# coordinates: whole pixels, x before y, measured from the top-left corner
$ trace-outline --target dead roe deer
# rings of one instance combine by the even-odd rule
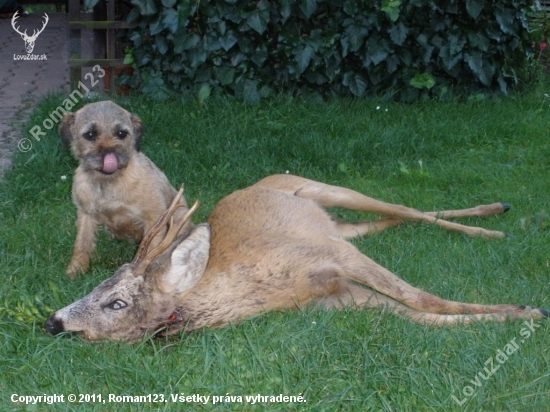
[[[408,220],[436,225],[473,236],[504,237],[504,233],[450,222],[443,219],[471,216],[490,216],[505,212],[509,206],[503,202],[461,210],[425,213],[406,207],[382,202],[345,188],[332,186],[291,175],[274,175],[266,178],[246,189],[237,191],[221,200],[209,217],[208,222],[186,230],[180,230],[190,218],[197,204],[178,222],[172,217],[179,206],[182,188],[171,206],[144,238],[132,262],[121,267],[113,276],[96,287],[90,294],[53,314],[45,323],[48,333],[74,332],[89,340],[105,339],[135,341],[147,334],[173,334],[184,329],[188,331],[205,327],[220,327],[265,311],[302,306],[314,302],[328,308],[338,309],[348,306],[359,308],[384,307],[415,322],[433,325],[443,325],[488,320],[504,321],[508,319],[536,319],[549,316],[547,310],[507,304],[495,305],[470,304],[445,300],[413,287],[360,252],[344,239],[373,234]],[[388,218],[369,222],[348,223],[335,221],[324,211],[323,207],[338,207],[381,214]],[[169,230],[162,243],[152,250],[148,247],[152,239],[167,226]]]

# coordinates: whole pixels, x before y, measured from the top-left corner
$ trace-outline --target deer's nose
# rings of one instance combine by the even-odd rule
[[[45,324],[45,328],[48,333],[52,335],[56,335],[64,331],[64,328],[62,320],[56,318],[54,314],[49,318],[48,318]]]

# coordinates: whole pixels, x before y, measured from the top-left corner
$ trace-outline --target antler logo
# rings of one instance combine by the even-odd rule
[[[39,34],[43,31],[47,24],[49,20],[48,14],[44,13],[45,20],[41,29],[39,30],[34,30],[31,36],[27,35],[27,29],[22,33],[16,25],[16,20],[19,16],[18,17],[19,10],[13,16],[11,22],[13,29],[19,34],[20,34],[25,43],[25,47],[27,54],[32,54],[35,44],[35,42]]]

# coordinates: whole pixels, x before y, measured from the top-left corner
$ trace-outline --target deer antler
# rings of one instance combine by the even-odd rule
[[[19,31],[19,27],[16,27],[15,24],[16,20],[21,16],[18,16],[19,11],[16,11],[13,16],[11,22],[13,28],[16,32],[22,36],[27,36],[26,31],[23,33]]]
[[[27,35],[27,31],[26,29],[23,33],[19,31],[19,25],[17,28],[15,25],[16,21],[20,16],[18,15],[19,11],[16,11],[11,21],[13,29],[24,38],[31,40],[35,40],[38,36],[45,28],[49,20],[47,13],[44,13],[45,20],[41,29],[37,31],[36,29],[34,30],[32,35],[31,36]]]
[[[42,27],[39,31],[34,30],[32,35],[31,38],[36,39],[37,36],[44,30],[46,26],[49,21],[49,18],[47,14],[45,12],[44,14],[45,20]]]
[[[134,267],[134,273],[136,276],[142,274],[150,263],[170,246],[182,228],[188,221],[199,205],[198,201],[191,207],[179,221],[174,222],[173,216],[178,208],[186,206],[179,202],[183,193],[183,184],[167,210],[161,216],[149,231],[145,235],[141,242],[134,258],[131,263]],[[159,245],[150,251],[148,250],[152,241],[166,226],[168,226],[168,230],[164,238]]]

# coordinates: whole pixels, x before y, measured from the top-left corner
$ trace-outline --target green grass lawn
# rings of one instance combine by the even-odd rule
[[[47,336],[42,325],[49,314],[81,297],[133,257],[134,245],[114,241],[101,233],[90,273],[70,282],[65,274],[75,234],[75,209],[70,196],[71,178],[77,162],[63,150],[54,128],[38,142],[26,132],[33,146],[27,153],[17,152],[13,169],[0,184],[0,410],[33,411],[87,410],[110,411],[188,410],[439,411],[550,411],[550,380],[549,321],[538,321],[529,327],[521,321],[503,324],[487,323],[439,328],[415,325],[382,311],[321,311],[314,308],[265,314],[224,329],[199,331],[166,339],[148,340],[132,345],[106,342],[89,343],[77,338]],[[358,190],[372,197],[425,210],[462,208],[499,201],[511,202],[512,209],[504,215],[486,219],[470,218],[463,222],[509,233],[511,238],[488,241],[413,223],[354,242],[364,253],[414,285],[448,299],[482,303],[514,303],[550,308],[550,254],[550,144],[549,139],[550,101],[542,91],[502,99],[460,102],[424,102],[406,106],[384,102],[340,100],[326,103],[281,96],[253,107],[215,96],[202,105],[192,100],[157,102],[134,97],[119,99],[118,103],[140,116],[147,127],[141,149],[164,171],[175,187],[185,182],[187,201],[202,200],[194,222],[203,221],[221,197],[273,173],[290,173]],[[50,96],[37,105],[25,130],[41,123],[67,96]],[[12,402],[12,396],[64,395],[65,403],[27,405]],[[253,404],[244,397],[259,394],[263,396],[302,396],[307,402]],[[151,396],[151,401],[165,398],[166,403],[122,403],[120,397],[109,403],[109,395]],[[173,403],[170,395],[211,396],[207,405]],[[337,210],[339,217],[359,219],[370,215]],[[89,395],[87,404],[79,404],[79,395]],[[68,394],[77,394],[76,401],[68,402]]]

